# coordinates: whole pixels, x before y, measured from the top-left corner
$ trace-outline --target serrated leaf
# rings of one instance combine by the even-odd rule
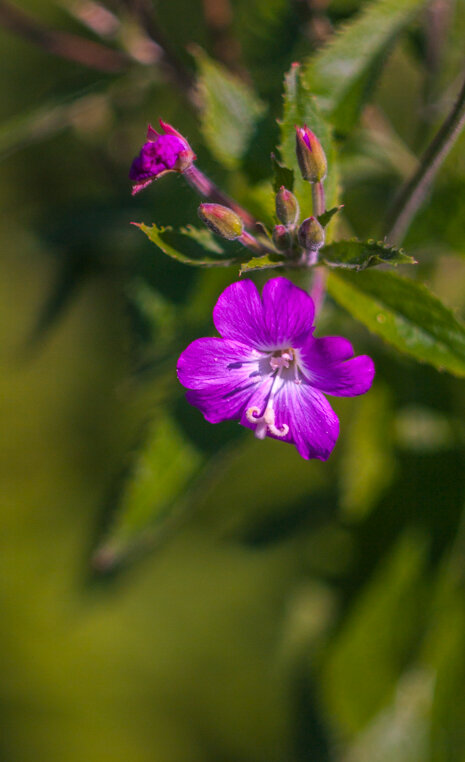
[[[359,271],[376,265],[387,264],[395,265],[400,264],[414,264],[415,260],[401,249],[370,240],[363,242],[354,239],[330,243],[321,250],[319,260],[331,267],[338,268],[351,269]]]
[[[189,442],[171,417],[159,411],[148,433],[146,441],[124,486],[113,526],[95,555],[96,567],[109,568],[117,563],[138,544],[154,534],[172,514],[176,504],[182,496],[187,486],[199,471],[204,458],[197,449]]]
[[[325,182],[326,202],[328,206],[336,205],[338,201],[338,175],[336,161],[336,155],[330,129],[320,113],[316,101],[304,80],[299,64],[293,64],[290,70],[285,76],[283,117],[280,123],[281,135],[280,154],[286,166],[294,168],[295,183],[293,191],[298,199],[303,219],[312,214],[312,206],[311,185],[302,179],[297,163],[295,148],[296,140],[295,126],[307,124],[319,139],[326,154],[328,165],[328,176]]]
[[[318,217],[318,220],[323,227],[327,226],[335,214],[342,210],[344,205],[339,205],[326,211]]]
[[[328,279],[328,290],[332,297],[368,328],[401,351],[422,362],[428,363],[441,370],[445,370],[457,376],[465,376],[465,326],[457,320],[452,312],[424,286],[391,272],[371,270],[362,273],[346,272],[332,273]]]
[[[241,266],[239,275],[241,275],[247,272],[278,268],[284,266],[286,261],[285,257],[278,254],[271,254],[260,257],[255,257],[244,263]]]
[[[213,154],[226,168],[234,168],[238,167],[248,148],[258,121],[265,113],[265,106],[251,88],[240,79],[229,72],[226,68],[209,58],[205,52],[196,47],[193,51],[199,72],[198,87],[202,110],[201,125],[205,141]]]
[[[411,20],[414,14],[425,4],[425,0],[378,0],[365,7],[355,19],[340,28],[325,46],[306,63],[304,72],[307,86],[318,98],[318,102],[325,115],[330,116],[332,124],[342,133],[348,132],[357,121],[361,108],[369,97],[380,71],[384,58],[397,35]]]
[[[148,238],[166,254],[177,261],[193,266],[204,267],[226,267],[242,261],[245,255],[241,249],[236,256],[228,256],[233,250],[237,251],[237,245],[233,247],[231,243],[216,238],[207,230],[201,230],[188,226],[177,231],[169,227],[148,226],[142,223],[133,223],[146,234]],[[211,251],[212,257],[205,253]]]
[[[276,158],[275,154],[271,153],[271,157],[273,173],[273,189],[276,194],[283,185],[287,190],[292,191],[294,186],[294,170],[292,170],[287,167]]]

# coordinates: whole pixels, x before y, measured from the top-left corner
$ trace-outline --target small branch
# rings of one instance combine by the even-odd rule
[[[465,125],[465,81],[457,98],[455,105],[422,157],[419,168],[401,190],[386,224],[386,239],[391,243],[398,245],[404,237],[411,223],[425,199],[431,185],[438,170],[455,143]]]
[[[125,70],[131,60],[122,52],[110,49],[101,44],[73,34],[50,29],[33,18],[6,0],[0,0],[0,25],[6,29],[52,54],[104,72],[115,73]]]
[[[203,173],[194,165],[193,165],[183,172],[183,175],[191,186],[202,196],[213,202],[228,207],[238,214],[247,228],[255,228],[257,224],[257,220],[245,209],[224,193]]]

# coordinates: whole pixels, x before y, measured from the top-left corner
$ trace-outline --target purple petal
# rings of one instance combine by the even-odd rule
[[[295,445],[300,455],[306,459],[316,458],[322,460],[327,460],[333,450],[339,434],[339,421],[329,403],[322,393],[308,384],[297,384],[287,381],[273,398],[273,408],[275,412],[275,425],[279,429],[285,425],[289,426],[289,432],[282,438],[269,433],[267,435],[280,441],[287,442]],[[269,388],[262,384],[254,393],[248,403],[249,407],[257,406],[262,414],[266,405]],[[241,420],[242,425],[252,429],[257,427],[247,419],[245,410]]]
[[[303,369],[306,377],[311,385],[325,393],[337,396],[355,396],[365,393],[371,387],[375,372],[374,364],[370,357],[364,355],[353,358],[353,349],[347,340],[341,337],[327,337],[315,339],[311,337],[299,351]]]
[[[254,283],[250,280],[244,279],[227,287],[220,296],[213,310],[213,319],[216,329],[224,338],[240,342],[256,349],[268,348],[269,343],[264,324],[263,307],[260,296]]]
[[[191,343],[179,358],[177,368],[179,381],[190,390],[185,394],[188,401],[200,409],[207,421],[215,423],[230,419],[239,418],[256,388],[263,379],[259,369],[260,353],[238,342],[216,338],[201,338]]]
[[[275,349],[290,346],[294,346],[299,343],[299,338],[312,333],[313,329],[314,307],[313,301],[307,292],[293,284],[284,277],[278,277],[267,282],[263,289],[263,299],[265,322],[269,337]]]

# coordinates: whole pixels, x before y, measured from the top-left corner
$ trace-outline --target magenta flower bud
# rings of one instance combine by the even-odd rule
[[[196,157],[186,139],[170,125],[159,120],[163,132],[159,133],[149,124],[147,132],[147,142],[143,145],[139,154],[132,162],[129,177],[133,182],[132,194],[137,193],[156,179],[169,172],[183,172],[192,165]]]
[[[199,206],[198,214],[203,223],[214,233],[228,240],[234,240],[240,237],[243,232],[243,223],[239,216],[229,208],[218,204],[204,203]]]
[[[312,216],[303,221],[298,231],[298,239],[301,246],[307,251],[317,251],[325,244],[325,233],[323,228],[316,218]]]
[[[296,126],[296,151],[298,163],[304,180],[314,183],[320,182],[325,179],[327,172],[327,162],[325,154],[320,142],[313,132],[305,124],[303,128]]]
[[[279,224],[274,227],[272,235],[273,242],[277,249],[281,251],[286,251],[290,249],[292,245],[292,237],[287,227],[283,224]]]
[[[282,185],[276,196],[275,202],[276,210],[276,214],[280,222],[287,226],[291,226],[296,224],[298,220],[300,211],[298,202],[295,196]]]

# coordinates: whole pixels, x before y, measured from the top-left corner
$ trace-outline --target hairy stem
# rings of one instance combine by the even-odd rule
[[[386,223],[386,237],[389,242],[396,244],[401,243],[411,223],[424,201],[430,187],[439,168],[456,141],[465,125],[465,80],[454,106],[423,155],[419,167],[408,182],[402,188]]]
[[[317,316],[323,304],[326,292],[326,282],[327,274],[326,269],[323,268],[313,269],[313,274],[312,283],[310,291],[310,296],[312,297],[315,307],[315,317]],[[313,215],[318,217],[325,212],[325,195],[323,182],[312,184]]]
[[[323,182],[318,182],[313,184],[312,185],[312,194],[313,216],[318,217],[325,212],[325,195]]]
[[[258,221],[245,209],[224,193],[202,172],[194,164],[183,172],[183,175],[191,186],[201,195],[214,203],[218,203],[230,208],[241,218],[247,228],[254,228]]]

